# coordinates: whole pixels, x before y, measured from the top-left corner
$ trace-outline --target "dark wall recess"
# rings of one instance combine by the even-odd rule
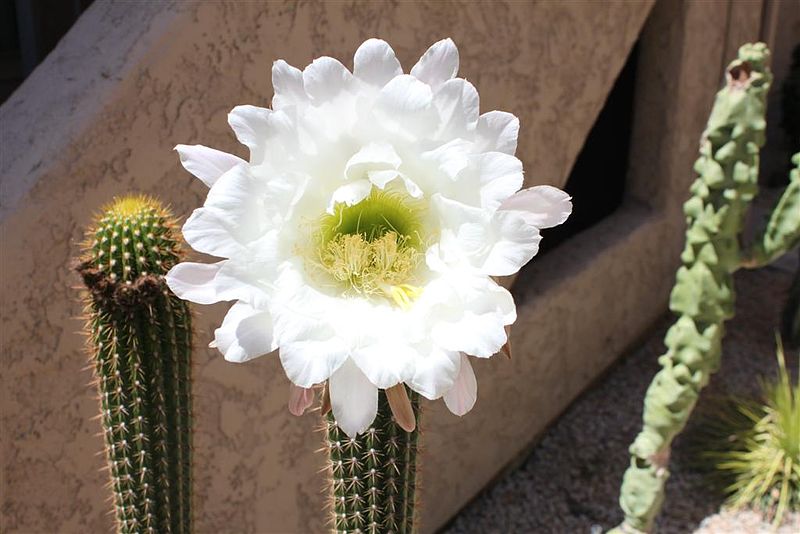
[[[634,95],[639,44],[637,43],[632,49],[578,156],[564,188],[573,198],[573,213],[565,224],[543,231],[543,239],[540,254],[552,249],[572,236],[592,226],[615,211],[622,203],[624,192],[633,121]]]
[[[0,103],[4,102],[16,88],[48,54],[93,0],[0,0]]]

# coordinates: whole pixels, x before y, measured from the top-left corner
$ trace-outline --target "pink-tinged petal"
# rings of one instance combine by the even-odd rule
[[[480,152],[496,151],[505,153],[513,156],[516,150],[519,130],[519,119],[510,113],[499,111],[491,111],[480,116],[478,122],[476,130],[476,150]]]
[[[459,65],[459,56],[457,48],[453,41],[449,38],[437,42],[430,47],[411,70],[411,75],[431,86],[434,89],[449,79],[454,78],[457,73]]]
[[[451,412],[458,416],[462,416],[469,412],[473,407],[477,399],[477,382],[474,372],[467,356],[462,353],[461,358],[460,369],[452,388],[444,394],[444,400],[446,405]]]
[[[296,416],[300,416],[313,404],[314,398],[314,392],[312,388],[305,388],[290,384],[288,407],[290,413]]]
[[[201,145],[185,145],[179,144],[175,148],[179,155],[181,163],[185,169],[202,181],[205,184],[210,187],[225,173],[237,165],[246,163],[245,161],[234,155]]]
[[[566,221],[572,211],[571,197],[563,191],[551,186],[544,185],[533,187],[519,191],[501,203],[500,210],[517,211],[521,212],[527,223],[538,228],[548,228],[559,225]]]
[[[380,87],[396,76],[402,74],[402,68],[392,48],[383,40],[372,38],[364,42],[357,50],[354,57],[354,75],[365,82]]]
[[[335,418],[338,425],[349,437],[354,438],[359,434],[367,430],[374,420],[377,413],[378,403],[378,390],[352,360],[348,358],[332,376],[329,381],[332,409]]]

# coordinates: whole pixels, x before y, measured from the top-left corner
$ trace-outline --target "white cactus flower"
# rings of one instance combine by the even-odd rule
[[[213,264],[181,263],[168,272],[167,283],[179,297],[201,304],[235,300],[212,342],[229,361],[242,362],[277,350],[289,380],[300,389],[327,381],[333,414],[349,437],[366,430],[376,415],[378,392],[403,383],[431,400],[443,397],[452,412],[463,416],[475,402],[478,388],[467,355],[488,359],[507,343],[506,327],[517,319],[513,298],[491,278],[514,274],[537,253],[541,229],[563,223],[571,212],[570,196],[551,186],[541,186],[519,191],[523,183],[522,163],[514,155],[520,121],[510,113],[493,111],[480,115],[478,94],[472,83],[457,77],[459,51],[449,38],[432,45],[407,75],[387,42],[370,38],[357,49],[352,73],[336,59],[321,56],[301,71],[280,60],[273,64],[273,109],[244,105],[232,109],[228,120],[239,141],[250,149],[249,161],[204,146],[176,146],[184,167],[210,187],[204,206],[195,210],[182,228],[186,240],[195,250],[225,259]],[[311,401],[305,392],[292,390],[292,412],[301,414]]]

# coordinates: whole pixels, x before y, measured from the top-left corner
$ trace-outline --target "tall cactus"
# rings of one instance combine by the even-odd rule
[[[153,199],[145,197],[128,197],[116,200],[98,215],[89,231],[77,269],[88,289],[86,300],[87,324],[99,394],[107,457],[114,494],[118,533],[188,533],[191,529],[191,338],[190,315],[187,305],[167,290],[162,276],[179,260],[179,248],[174,221],[169,212]]]
[[[684,205],[688,226],[682,260],[670,301],[670,309],[680,316],[665,336],[667,352],[658,359],[662,368],[653,379],[644,401],[643,428],[630,447],[631,463],[623,478],[620,501],[626,519],[616,532],[650,531],[664,499],[664,485],[669,475],[668,462],[672,439],[684,428],[702,389],[719,365],[724,321],[732,317],[734,310],[733,272],[742,265],[739,240],[747,207],[757,192],[758,155],[765,138],[765,99],[772,77],[767,65],[770,53],[763,43],[743,45],[739,50],[739,57],[728,66],[726,86],[718,92],[700,147],[700,156],[694,166],[699,175],[690,188],[692,196]]]
[[[412,391],[409,398],[414,414],[414,430],[410,432],[403,430],[394,419],[386,393],[380,390],[377,416],[369,429],[355,438],[349,438],[337,425],[332,413],[325,414],[326,438],[330,459],[330,487],[332,523],[335,533],[384,533],[409,534],[414,531],[414,519],[416,479],[416,462],[419,434],[419,395]]]

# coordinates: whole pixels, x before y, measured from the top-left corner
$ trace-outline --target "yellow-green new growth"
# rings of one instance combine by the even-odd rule
[[[88,334],[99,394],[107,457],[114,496],[118,533],[188,533],[191,529],[191,331],[188,305],[169,292],[162,277],[178,260],[180,252],[173,217],[155,199],[141,196],[129,196],[117,200],[105,207],[91,224],[77,269],[88,290],[85,298]]]

